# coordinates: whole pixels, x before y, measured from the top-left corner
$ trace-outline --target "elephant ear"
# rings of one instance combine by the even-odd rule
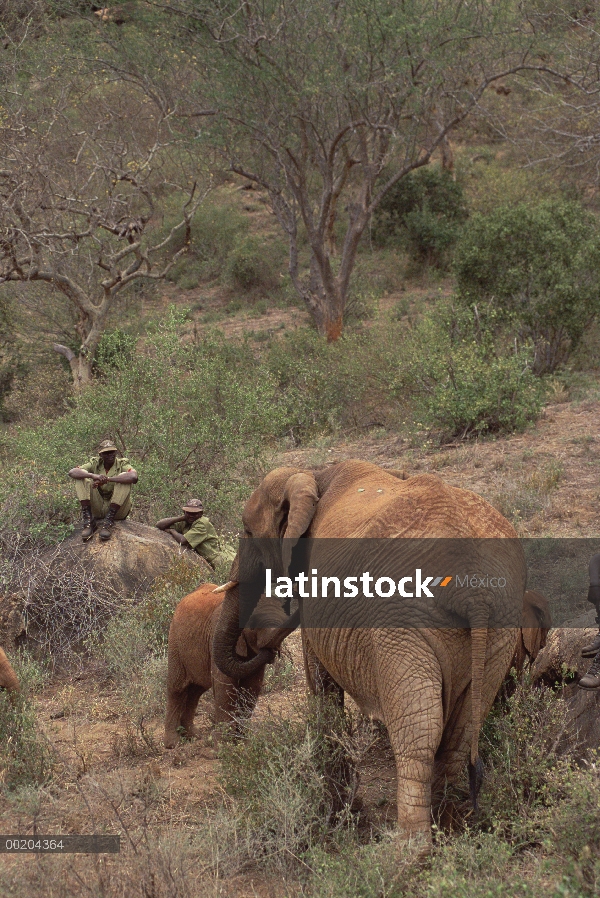
[[[299,539],[308,529],[315,514],[319,497],[316,480],[312,474],[306,473],[297,473],[288,478],[280,508],[288,508],[287,524],[285,529],[282,550],[282,555],[284,571],[288,570],[291,560],[293,549]]]

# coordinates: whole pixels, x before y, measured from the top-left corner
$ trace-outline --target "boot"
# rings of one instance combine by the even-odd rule
[[[90,540],[97,528],[96,522],[92,514],[90,505],[82,506],[82,522],[84,528],[82,532],[82,539],[84,542]]]
[[[578,684],[581,688],[591,689],[600,687],[600,650],[596,655],[589,670],[587,672],[580,680]]]
[[[99,536],[102,541],[106,541],[110,539],[112,534],[112,529],[115,522],[115,516],[120,507],[111,503],[111,504],[104,520]]]
[[[582,657],[594,657],[600,650],[600,629],[598,633],[591,643],[583,647],[581,651]]]

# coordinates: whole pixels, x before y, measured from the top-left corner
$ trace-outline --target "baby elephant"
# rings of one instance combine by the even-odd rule
[[[551,626],[551,618],[548,603],[545,597],[536,590],[527,590],[524,595],[523,604],[523,616],[521,628],[511,666],[515,668],[518,674],[522,673],[526,661],[533,662],[541,650],[545,646],[548,633]]]
[[[193,720],[200,697],[212,687],[214,700],[214,722],[229,724],[252,714],[262,686],[265,670],[264,664],[247,679],[237,680],[224,676],[212,662],[212,638],[224,594],[214,594],[215,584],[204,584],[182,599],[176,607],[169,631],[168,648],[167,703],[164,743],[166,748],[173,748],[178,742],[180,731],[189,736],[194,735]],[[244,630],[240,636],[236,648],[238,654],[245,658],[255,657],[259,649],[267,645],[276,651],[289,631],[272,629]]]
[[[20,688],[19,682],[15,673],[4,651],[0,647],[0,689],[4,689],[10,693],[18,692]]]

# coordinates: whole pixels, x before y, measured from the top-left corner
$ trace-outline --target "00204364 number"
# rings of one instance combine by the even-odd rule
[[[0,840],[0,850],[7,852],[50,851],[61,851],[65,848],[62,839],[34,838],[6,838]]]

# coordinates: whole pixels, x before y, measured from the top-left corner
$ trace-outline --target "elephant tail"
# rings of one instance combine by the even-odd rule
[[[479,736],[481,725],[481,716],[482,694],[485,661],[487,646],[487,618],[485,622],[479,621],[472,623],[471,634],[471,745],[470,760],[472,767],[476,764],[479,754]]]

